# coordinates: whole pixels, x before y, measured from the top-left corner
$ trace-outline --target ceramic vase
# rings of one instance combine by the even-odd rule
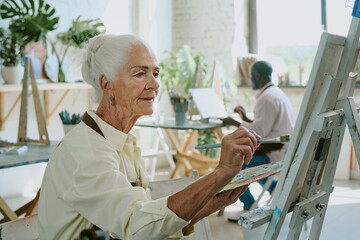
[[[23,78],[24,72],[24,67],[19,64],[17,66],[5,67],[4,66],[1,70],[2,77],[6,85],[7,84],[20,84]]]

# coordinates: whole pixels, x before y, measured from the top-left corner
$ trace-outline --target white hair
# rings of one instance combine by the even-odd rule
[[[90,40],[83,58],[82,67],[81,71],[84,81],[88,83],[94,87],[95,91],[95,101],[98,102],[102,99],[102,90],[100,86],[99,79],[101,75],[105,75],[110,81],[115,81],[117,71],[119,67],[124,65],[128,60],[129,53],[132,46],[139,43],[146,44],[143,40],[133,35],[100,35],[95,37]]]

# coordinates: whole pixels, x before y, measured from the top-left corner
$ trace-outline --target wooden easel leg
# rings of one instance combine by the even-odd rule
[[[342,105],[344,109],[345,115],[346,120],[349,127],[349,131],[352,138],[352,140],[359,166],[360,166],[360,120],[358,116],[356,106],[354,100],[355,99],[349,97],[349,98],[342,100]]]
[[[32,62],[30,58],[29,61],[29,65],[30,71],[29,69],[31,82],[34,104],[36,115],[37,122],[39,135],[39,142],[48,145],[50,145],[50,141],[48,135],[45,118],[42,106],[41,105],[39,94],[35,77],[32,65]]]
[[[313,220],[311,229],[310,234],[308,239],[311,240],[315,240],[319,239],[325,216],[327,206],[325,206],[324,212],[314,217]]]
[[[11,221],[18,219],[18,217],[15,213],[15,212],[12,211],[8,205],[1,196],[0,199],[0,211],[4,217],[10,220]]]
[[[5,125],[3,121],[4,119],[5,104],[4,103],[4,93],[1,92],[0,95],[0,130],[3,131],[4,129],[4,125]]]
[[[181,161],[179,158],[176,164],[175,168],[172,173],[170,177],[170,179],[174,179],[178,177],[176,176],[178,176],[181,169],[180,168],[184,166],[180,161]]]
[[[219,211],[217,215],[218,216],[223,216],[224,214],[225,208],[223,208],[220,210]]]
[[[287,240],[298,240],[300,236],[303,226],[303,224],[301,224],[299,225],[294,228],[290,229],[289,234],[288,232]]]

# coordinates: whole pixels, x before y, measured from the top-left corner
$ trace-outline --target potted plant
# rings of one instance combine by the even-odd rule
[[[59,114],[60,118],[63,124],[64,129],[64,133],[66,134],[77,124],[82,120],[82,116],[78,113],[73,113],[72,115],[66,110],[59,112]]]
[[[21,48],[24,49],[26,45],[32,41],[36,42],[46,37],[47,33],[56,29],[60,17],[54,17],[55,9],[43,0],[38,0],[36,4],[34,0],[21,0],[20,2],[15,0],[5,0],[0,7],[0,15],[2,19],[10,19],[9,29],[12,33],[21,35]]]
[[[184,45],[176,52],[167,52],[169,55],[169,57],[161,61],[159,65],[161,69],[159,77],[159,81],[164,85],[165,89],[169,94],[169,96],[176,95],[187,98],[189,90],[192,87],[194,74],[195,74],[196,66],[197,61],[201,58],[204,58],[200,55],[192,55],[191,49],[188,45]],[[202,63],[203,76],[205,76],[204,80],[207,81],[206,74],[207,65]]]
[[[21,51],[20,43],[21,41],[21,36],[18,34],[13,34],[9,31],[4,29],[5,28],[0,28],[0,42],[2,43],[0,46],[0,59],[2,59],[2,64],[3,68],[1,69],[1,73],[5,83],[11,84],[15,84],[20,83],[23,76],[24,68],[20,65]]]
[[[177,113],[176,109],[179,109],[179,104],[180,102],[180,110],[182,107],[187,110],[187,107],[183,107],[185,100],[189,103],[189,90],[192,86],[198,60],[203,58],[201,54],[193,55],[190,46],[184,45],[176,52],[168,52],[169,56],[160,62],[159,65],[161,69],[159,77],[159,81],[163,84],[164,88],[161,89],[161,95],[165,89],[168,93],[175,113]],[[216,142],[216,136],[214,132],[210,131],[199,131],[198,136],[198,145],[210,144]],[[208,83],[209,79],[207,76],[207,66],[202,60],[202,73],[205,87]],[[215,158],[217,151],[214,149],[208,149],[200,152],[208,157]]]
[[[189,90],[193,84],[193,80],[196,68],[196,64],[198,60],[203,57],[200,55],[192,55],[190,47],[184,44],[177,52],[167,52],[170,56],[159,63],[161,69],[159,77],[159,81],[164,85],[161,89],[160,95],[162,95],[164,90],[168,93],[175,115],[177,124],[180,125],[186,124],[187,112],[190,99],[189,98]],[[206,65],[202,63],[202,68],[203,74],[206,78]]]
[[[59,18],[54,16],[56,10],[43,0],[23,0],[19,1],[15,0],[5,0],[0,6],[0,17],[3,19],[11,19],[8,27],[10,31],[12,36],[16,36],[19,46],[19,51],[22,56],[24,55],[26,45],[32,42],[36,42],[42,40],[46,41],[46,36],[48,32],[56,29],[58,24]]]
[[[52,51],[55,55],[58,62],[58,82],[66,82],[65,75],[63,72],[62,66],[66,55],[68,51],[71,46],[76,47],[80,49],[84,47],[86,42],[91,38],[105,32],[104,25],[100,19],[81,20],[79,15],[72,23],[71,27],[65,32],[57,34],[57,40],[63,45],[59,48],[55,47],[56,42],[50,41],[52,47]]]

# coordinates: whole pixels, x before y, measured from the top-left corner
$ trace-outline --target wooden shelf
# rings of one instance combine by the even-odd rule
[[[89,84],[82,82],[76,82],[74,83],[50,83],[38,84],[38,90],[44,92],[43,96],[44,100],[44,111],[46,122],[49,125],[50,120],[55,114],[61,106],[72,90],[87,90],[89,91],[93,89]],[[21,98],[22,84],[7,84],[3,85],[0,85],[0,130],[4,130],[6,124],[14,112],[16,108],[20,103]],[[9,110],[5,115],[5,99],[4,95],[7,93],[12,93],[15,92],[19,92],[19,94],[12,106],[11,106]],[[50,91],[65,91],[64,95],[60,98],[53,109],[50,109]],[[31,84],[29,87],[29,92],[31,92]]]
[[[48,83],[38,84],[38,89],[39,91],[52,90],[66,90],[71,89],[69,90],[84,89],[92,89],[92,87],[88,84],[84,82],[79,82],[71,83],[65,82],[67,83]],[[0,85],[0,93],[15,92],[20,92],[22,89],[22,84],[3,84],[5,85]],[[29,85],[29,90],[31,90],[31,85]]]

